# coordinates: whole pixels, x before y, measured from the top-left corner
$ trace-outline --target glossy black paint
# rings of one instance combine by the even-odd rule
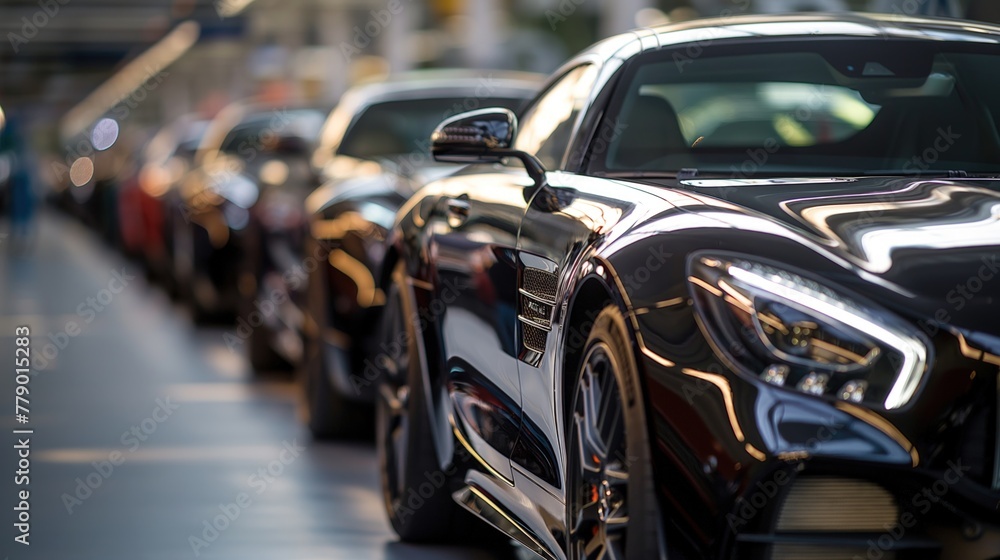
[[[998,289],[990,283],[998,273],[1000,182],[942,177],[739,181],[619,179],[586,176],[582,168],[600,136],[600,117],[619,72],[636,54],[656,49],[684,48],[710,37],[719,44],[737,45],[761,35],[792,41],[830,37],[924,37],[930,40],[1000,42],[1000,29],[945,22],[819,16],[696,22],[606,40],[566,65],[597,64],[599,76],[559,169],[548,171],[540,184],[519,169],[476,166],[424,186],[400,211],[391,239],[413,285],[419,287],[428,385],[433,393],[449,391],[451,399],[429,402],[440,421],[439,441],[453,442],[453,430],[480,461],[480,468],[464,474],[463,482],[482,491],[551,557],[564,558],[567,377],[573,376],[590,321],[607,304],[617,305],[628,319],[639,369],[636,385],[625,390],[646,400],[657,484],[668,539],[683,557],[739,558],[766,557],[769,545],[789,536],[776,533],[777,507],[797,481],[822,475],[877,482],[908,509],[920,510],[920,523],[893,546],[919,551],[967,531],[949,551],[964,558],[993,558],[1000,524],[997,386],[1000,345]],[[912,401],[893,410],[810,396],[734,371],[707,340],[694,315],[688,268],[691,256],[705,252],[750,256],[871,301],[888,316],[903,317],[932,342],[932,360]],[[770,480],[791,480],[747,517],[740,511]],[[868,546],[862,537],[836,534],[798,536],[808,542]],[[920,491],[947,480],[947,490],[923,511]],[[449,443],[437,445],[441,465],[450,463]],[[519,437],[511,449],[509,434],[512,422],[519,421]],[[459,298],[448,298],[449,281],[458,287]],[[462,220],[450,204],[462,201]],[[506,342],[515,331],[513,352]]]

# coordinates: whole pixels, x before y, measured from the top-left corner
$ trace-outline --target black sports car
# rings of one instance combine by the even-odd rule
[[[994,559],[1000,557],[1000,452],[998,424],[1000,193],[1000,29],[976,23],[872,16],[808,16],[709,20],[630,33],[601,42],[563,66],[519,119],[504,109],[484,109],[446,120],[432,136],[437,160],[481,164],[425,186],[401,210],[392,233],[384,321],[378,440],[386,504],[393,527],[403,540],[448,539],[457,503],[546,558]]]
[[[370,409],[376,393],[378,367],[370,360],[378,355],[370,343],[384,302],[382,260],[387,248],[386,239],[398,210],[421,184],[458,170],[458,166],[435,163],[430,153],[430,134],[441,120],[474,108],[497,106],[516,110],[534,95],[542,81],[540,76],[520,73],[437,70],[408,73],[387,81],[358,86],[346,94],[326,122],[312,164],[329,179],[305,200],[305,218],[308,222],[304,257],[299,261],[281,255],[303,255],[293,235],[278,236],[276,228],[265,228],[263,239],[272,247],[261,263],[259,300],[283,302],[256,333],[270,333],[250,346],[253,354],[262,355],[262,343],[296,362],[295,347],[305,333],[304,356],[300,377],[304,388],[304,408],[312,434],[321,437],[354,434],[372,425]],[[271,206],[266,199],[261,206],[265,210]],[[295,272],[308,272],[308,280]]]

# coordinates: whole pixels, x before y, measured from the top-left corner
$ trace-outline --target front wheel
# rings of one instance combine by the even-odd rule
[[[252,221],[245,231],[246,251],[241,260],[237,288],[239,300],[238,309],[238,316],[248,320],[256,310],[255,303],[270,301],[263,284],[265,276],[263,264],[263,244],[261,228]],[[263,317],[260,325],[252,329],[248,342],[248,358],[254,373],[278,371],[286,372],[293,369],[293,364],[277,351],[272,343],[275,333],[268,324],[267,317]],[[280,305],[270,300],[272,313],[280,315]]]
[[[567,505],[567,550],[569,560],[597,559],[628,560],[666,559],[662,524],[653,480],[649,441],[642,398],[634,356],[631,351],[624,317],[617,307],[609,306],[600,313],[590,333],[582,360],[578,367],[568,420]],[[625,388],[634,388],[627,394]]]
[[[324,339],[324,333],[330,330],[327,321],[327,287],[322,277],[322,269],[316,266],[310,275],[307,288],[307,303],[304,310],[309,314],[304,343],[305,351],[303,362],[299,368],[299,377],[302,390],[302,412],[311,433],[317,439],[345,438],[349,436],[371,435],[371,408],[341,393],[334,384],[331,372],[342,378],[352,378],[350,342],[330,346]],[[316,254],[318,241],[310,237],[307,241],[307,254]]]
[[[328,363],[330,356],[320,340],[309,340],[307,344],[305,362],[301,368],[302,404],[307,427],[314,438],[321,440],[342,439],[370,434],[371,411],[363,404],[350,399],[341,394],[334,385],[329,376],[328,367],[342,367],[349,362],[346,356],[338,355],[340,365]],[[344,351],[337,349],[337,354]]]

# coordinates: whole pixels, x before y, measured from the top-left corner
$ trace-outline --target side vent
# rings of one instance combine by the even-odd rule
[[[523,348],[526,352],[522,352],[522,359],[529,362],[536,361],[545,351],[547,335],[551,328],[551,323],[555,306],[557,279],[556,274],[537,268],[524,267],[522,271],[521,285],[519,296],[520,301],[518,318],[521,326],[521,341]]]

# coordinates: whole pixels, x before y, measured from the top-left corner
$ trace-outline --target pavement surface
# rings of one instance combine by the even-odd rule
[[[374,448],[366,439],[334,444],[312,442],[296,417],[296,387],[284,376],[253,377],[241,352],[232,352],[223,341],[228,326],[194,327],[184,310],[144,279],[141,267],[122,258],[77,223],[57,215],[43,214],[32,246],[24,250],[0,234],[0,428],[3,432],[0,454],[0,558],[59,560],[297,559],[478,560],[529,558],[523,550],[475,550],[467,548],[414,546],[399,543],[389,527],[381,503]],[[30,327],[32,370],[23,401],[17,403],[16,328]],[[17,413],[26,413],[26,423],[16,421]],[[29,525],[17,527],[20,517]]]

